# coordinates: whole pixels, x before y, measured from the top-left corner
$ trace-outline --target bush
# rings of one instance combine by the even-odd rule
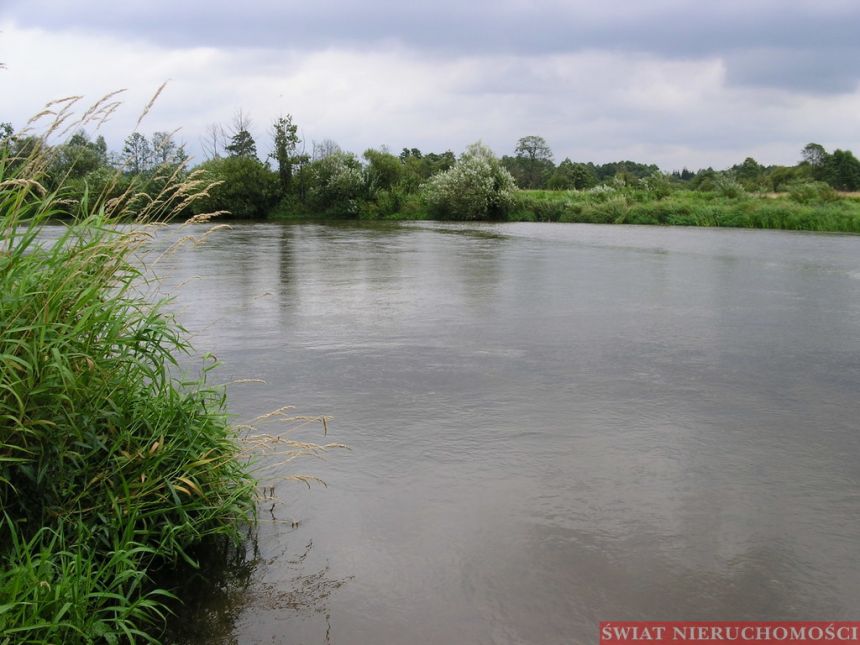
[[[237,156],[211,160],[201,164],[200,169],[205,172],[208,180],[217,184],[209,192],[208,197],[196,201],[193,208],[195,214],[211,212],[228,212],[232,217],[253,219],[266,217],[278,199],[279,181],[277,175],[255,158],[244,156]]]
[[[672,192],[672,188],[670,183],[666,176],[660,173],[655,173],[651,175],[643,178],[638,181],[640,187],[649,199],[655,199],[659,200],[669,196]]]
[[[117,211],[149,220],[165,218],[188,197],[192,186],[167,186],[157,199],[136,200],[134,194],[108,204],[96,194],[80,201],[78,219],[60,230],[59,238],[46,243],[43,226],[60,210],[65,187],[49,193],[42,188],[39,156],[14,164],[0,153],[0,497],[0,642],[109,642],[150,640],[164,618],[167,593],[155,588],[151,577],[155,569],[191,560],[190,547],[215,536],[238,539],[240,526],[252,517],[254,483],[239,456],[240,447],[226,417],[224,390],[206,385],[206,368],[198,379],[180,383],[175,374],[177,356],[189,351],[184,332],[159,304],[146,300],[138,291],[140,271],[132,260],[147,237],[139,227],[117,227]],[[135,211],[129,204],[146,203]]]
[[[513,206],[516,187],[513,177],[501,164],[489,148],[479,142],[469,146],[452,168],[434,176],[425,184],[423,196],[432,214],[437,217],[470,220],[493,218],[500,218],[506,215]]]
[[[791,184],[788,188],[789,197],[796,202],[806,204],[816,202],[831,202],[839,200],[839,196],[835,189],[827,183],[818,181],[819,182],[806,182]]]
[[[727,175],[720,175],[713,180],[713,189],[719,196],[735,199],[745,196],[745,189],[737,180]]]
[[[359,214],[362,199],[365,193],[365,185],[360,164],[353,154],[337,151],[314,162],[308,167],[309,184],[306,197],[307,205],[317,213],[334,216],[355,216]]]

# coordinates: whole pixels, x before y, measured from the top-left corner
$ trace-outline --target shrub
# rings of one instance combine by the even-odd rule
[[[117,201],[86,193],[76,208],[78,219],[45,237],[45,226],[62,207],[65,187],[48,192],[41,185],[43,162],[38,153],[12,164],[7,153],[0,153],[0,460],[0,642],[109,642],[151,640],[165,614],[166,592],[155,588],[150,577],[157,568],[191,560],[189,548],[209,537],[239,538],[240,526],[254,514],[254,483],[239,455],[240,447],[226,417],[224,391],[206,384],[207,367],[197,379],[178,381],[176,357],[190,351],[182,329],[160,304],[148,301],[139,290],[141,273],[133,258],[148,236],[140,227],[117,226],[119,213],[149,221],[165,218],[193,197],[194,184],[168,185],[153,199],[127,195]]]
[[[438,217],[471,220],[503,217],[513,207],[516,187],[513,177],[501,164],[489,148],[479,142],[469,146],[452,168],[434,176],[425,184],[423,196],[432,214]]]
[[[198,214],[210,212],[226,212],[236,218],[265,218],[278,200],[279,179],[277,175],[255,158],[244,156],[234,156],[210,160],[201,165],[200,169],[205,172],[209,181],[215,184],[207,197],[196,201],[194,205],[194,212]]]
[[[727,175],[720,175],[713,180],[713,190],[721,196],[733,199],[739,198],[745,195],[745,189],[739,182],[732,177]]]
[[[830,202],[838,200],[839,196],[835,189],[827,183],[818,181],[819,182],[804,182],[791,184],[788,188],[789,197],[796,202],[806,204],[816,202]]]
[[[318,213],[336,216],[354,216],[359,214],[361,200],[365,192],[365,184],[360,163],[351,153],[337,151],[312,163],[309,167],[309,185],[306,197],[307,202],[311,209]]]
[[[649,199],[655,199],[659,200],[669,196],[672,192],[672,188],[670,183],[666,176],[660,173],[655,173],[651,175],[643,178],[638,181],[639,186],[647,195]]]

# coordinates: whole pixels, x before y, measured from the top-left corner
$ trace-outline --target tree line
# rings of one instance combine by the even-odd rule
[[[451,151],[423,152],[417,148],[405,148],[397,155],[384,148],[367,150],[359,157],[330,140],[305,144],[291,114],[278,117],[269,126],[271,152],[261,159],[248,115],[240,110],[229,125],[210,124],[201,143],[207,160],[194,168],[215,184],[204,197],[188,207],[187,216],[205,212],[229,212],[233,217],[260,218],[272,215],[379,218],[432,216],[441,218],[470,219],[501,217],[510,209],[516,189],[588,191],[604,186],[644,187],[657,199],[675,190],[717,191],[724,196],[739,192],[789,192],[821,196],[830,191],[860,191],[860,163],[849,150],[827,151],[821,144],[811,143],[802,148],[800,161],[794,166],[764,165],[751,158],[719,172],[711,168],[663,173],[656,165],[630,161],[606,163],[576,162],[567,157],[557,164],[545,138],[533,134],[518,139],[512,154],[497,158],[488,147],[476,142],[458,157]],[[106,199],[123,193],[133,181],[143,193],[156,194],[169,177],[188,172],[188,155],[174,133],[159,131],[147,136],[137,131],[127,137],[120,151],[109,151],[104,138],[80,130],[62,144],[48,146],[48,188],[63,185],[72,197],[100,195]],[[17,136],[9,123],[0,123],[0,149],[13,158],[23,157],[32,146],[47,144],[35,137]]]

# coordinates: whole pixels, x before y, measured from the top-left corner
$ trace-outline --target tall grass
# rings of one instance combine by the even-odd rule
[[[860,204],[857,200],[821,190],[814,186],[803,192],[795,191],[785,195],[757,195],[736,193],[733,186],[726,184],[724,192],[705,192],[678,190],[664,196],[633,188],[600,187],[584,191],[550,191],[528,190],[517,191],[515,208],[506,218],[510,221],[545,221],[723,227],[780,229],[860,233]]]
[[[146,283],[135,255],[147,241],[147,228],[117,225],[130,219],[142,224],[164,220],[206,189],[193,175],[168,177],[159,195],[143,198],[131,188],[119,197],[86,194],[70,207],[64,186],[50,192],[43,187],[46,148],[37,145],[23,157],[13,158],[8,149],[0,152],[0,628],[0,643],[153,642],[162,627],[169,593],[153,587],[153,573],[178,562],[194,562],[189,549],[207,538],[240,539],[241,527],[255,514],[254,482],[238,438],[226,415],[224,390],[207,384],[208,365],[195,379],[178,380],[177,358],[190,350],[184,331],[158,301],[150,302],[141,287]],[[46,235],[46,225],[58,213],[75,213],[75,219]]]

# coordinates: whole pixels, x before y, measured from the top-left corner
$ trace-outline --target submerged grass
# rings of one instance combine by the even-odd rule
[[[63,188],[48,192],[41,181],[46,159],[38,146],[20,158],[0,150],[0,643],[153,642],[162,630],[170,594],[152,584],[154,574],[179,562],[195,563],[191,548],[210,538],[237,540],[255,513],[255,483],[242,445],[226,414],[224,388],[207,385],[209,362],[195,379],[178,380],[177,357],[189,352],[184,331],[158,301],[149,301],[140,287],[145,281],[135,255],[148,238],[147,228],[116,226],[131,219],[144,224],[163,220],[207,188],[192,177],[172,177],[158,197],[143,199],[131,189],[119,199],[85,195],[73,208],[75,219],[63,225],[57,238],[46,242],[45,227],[57,213],[71,211]]]

